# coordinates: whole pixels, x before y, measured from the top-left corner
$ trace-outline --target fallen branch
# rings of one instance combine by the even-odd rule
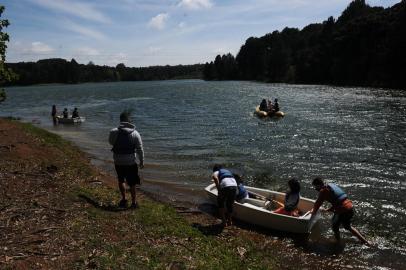
[[[13,204],[9,204],[7,205],[6,205],[1,208],[0,207],[0,212],[6,209]]]
[[[24,258],[30,256],[25,254],[21,253],[20,254],[12,256],[7,256],[6,254],[5,259],[5,263],[6,263],[10,261],[15,259],[19,259]]]
[[[55,211],[60,212],[66,212],[66,211],[65,209],[57,208],[53,208],[46,205],[38,204],[38,206],[44,208]]]
[[[44,227],[46,228],[42,228],[35,231],[30,234],[36,234],[47,231],[57,229],[63,228],[61,227]]]
[[[30,254],[42,256],[57,256],[61,254],[55,254],[54,252],[54,254],[39,252],[30,250],[26,250],[24,251]]]
[[[180,214],[186,213],[195,214],[199,214],[203,213],[199,210],[177,210],[176,212]]]

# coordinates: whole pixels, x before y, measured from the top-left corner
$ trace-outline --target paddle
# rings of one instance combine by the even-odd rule
[[[256,197],[265,201],[272,201],[276,203],[281,207],[284,207],[284,204],[278,201],[271,198],[268,198],[260,194],[250,191],[248,191],[248,194],[251,196],[252,195]]]

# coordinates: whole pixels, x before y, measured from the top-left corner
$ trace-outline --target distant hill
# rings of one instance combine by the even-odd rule
[[[331,17],[321,23],[310,24],[301,30],[294,28],[285,28],[281,32],[275,31],[259,38],[253,37],[248,38],[236,56],[229,54],[222,56],[218,55],[213,62],[206,63],[203,72],[205,80],[254,80],[270,82],[278,82],[312,84],[323,84],[401,88],[406,89],[406,1],[404,0],[390,8],[372,7],[366,4],[364,0],[355,0],[349,4],[338,19]]]
[[[129,81],[152,80],[183,79],[202,78],[202,74],[203,64],[198,64],[192,65],[162,66],[140,67],[139,68],[127,67],[123,64],[119,64],[115,67],[93,65],[92,61],[87,64],[78,64],[73,58],[70,62],[64,59],[56,58],[54,59],[46,59],[33,62],[7,63],[6,66],[12,69],[18,76],[17,80],[6,85],[26,85],[52,83],[72,83],[95,82]]]

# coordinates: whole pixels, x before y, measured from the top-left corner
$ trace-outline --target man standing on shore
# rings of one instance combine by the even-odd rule
[[[339,228],[341,224],[362,242],[370,247],[371,243],[364,238],[359,231],[351,225],[351,221],[354,214],[353,204],[347,197],[347,195],[341,188],[334,184],[325,184],[321,178],[318,177],[313,180],[312,185],[319,193],[318,197],[314,205],[312,212],[312,216],[315,215],[325,200],[329,202],[333,205],[328,209],[322,209],[322,210],[331,212],[335,213],[332,219],[332,228],[336,239],[339,241],[341,240]]]
[[[120,124],[118,127],[111,130],[109,136],[109,143],[113,146],[112,150],[116,173],[117,173],[119,189],[122,197],[119,203],[119,207],[126,207],[127,205],[124,182],[126,181],[130,188],[132,203],[130,208],[137,208],[138,206],[136,200],[136,190],[135,185],[140,183],[140,179],[138,173],[138,166],[136,160],[136,156],[138,155],[140,169],[144,168],[144,152],[141,137],[134,125],[130,123],[130,116],[128,112],[124,112],[120,114]]]

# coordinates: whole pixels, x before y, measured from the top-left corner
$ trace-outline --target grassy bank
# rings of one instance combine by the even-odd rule
[[[8,120],[0,119],[1,155],[0,175],[1,185],[5,188],[1,195],[0,208],[2,214],[0,226],[4,229],[0,235],[5,240],[0,246],[0,268],[56,268],[138,269],[272,269],[277,262],[273,260],[266,245],[261,245],[254,239],[244,234],[239,235],[239,229],[234,227],[223,230],[215,225],[215,221],[207,218],[182,214],[171,206],[153,200],[141,192],[138,193],[139,208],[135,210],[124,210],[116,207],[119,196],[114,179],[91,166],[87,157],[78,149],[58,136],[30,125]]]

